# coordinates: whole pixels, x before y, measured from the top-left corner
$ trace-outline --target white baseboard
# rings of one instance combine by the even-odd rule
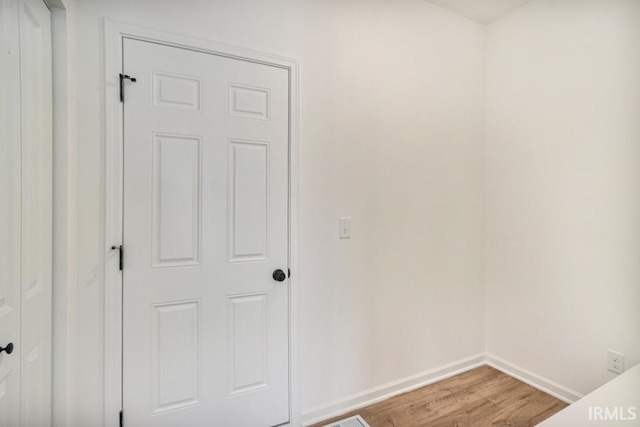
[[[325,405],[320,406],[308,411],[302,415],[302,422],[305,427],[379,402],[400,394],[405,393],[459,374],[486,364],[484,354],[478,354],[421,373],[398,380],[354,394]]]
[[[485,356],[486,364],[533,387],[557,398],[565,402],[570,404],[575,402],[585,395],[558,384],[548,379],[536,374],[498,357],[487,353]]]

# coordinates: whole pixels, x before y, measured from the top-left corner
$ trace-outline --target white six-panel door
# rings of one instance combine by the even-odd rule
[[[124,122],[124,144],[123,401],[125,426],[180,426],[269,427],[289,421],[288,333],[289,320],[288,279],[278,283],[272,276],[275,269],[288,270],[288,71],[281,68],[137,40],[124,39],[124,72],[137,80],[125,83]]]
[[[1,8],[2,46],[2,138],[0,165],[0,287],[0,346],[14,345],[13,354],[0,353],[0,426],[44,427],[51,425],[51,338],[52,174],[52,104],[51,71],[51,34],[50,13],[42,0],[3,1]]]

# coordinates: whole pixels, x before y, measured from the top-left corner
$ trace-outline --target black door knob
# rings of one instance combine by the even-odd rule
[[[275,281],[281,282],[285,280],[286,280],[286,274],[280,269],[278,269],[274,271],[272,276]]]
[[[0,353],[4,352],[3,351],[7,353],[7,354],[11,354],[13,351],[14,347],[13,343],[8,343],[6,347],[0,347]]]

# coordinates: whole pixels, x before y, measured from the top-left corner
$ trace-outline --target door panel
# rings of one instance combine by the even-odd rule
[[[288,281],[277,282],[272,279],[272,271],[288,267],[288,72],[284,69],[153,43],[124,39],[124,70],[138,81],[127,85],[124,107],[124,221],[123,322],[123,395],[125,419],[135,426],[188,426],[265,427],[286,423],[289,419],[288,336]]]
[[[154,174],[153,191],[153,232],[152,236],[154,256],[153,266],[157,268],[191,265],[198,265],[200,257],[201,210],[201,146],[202,138],[197,136],[162,134],[154,133],[153,138],[153,170]]]
[[[268,387],[267,374],[268,370],[267,363],[268,327],[267,323],[268,315],[267,292],[247,295],[230,296],[228,300],[228,309],[229,317],[228,321],[229,335],[228,349],[229,353],[229,383],[230,387],[229,395],[235,395]]]
[[[200,380],[201,376],[200,367],[200,341],[201,331],[199,307],[200,300],[163,304],[155,304],[152,308],[152,352],[151,356],[153,413],[157,414],[163,412],[187,407],[200,403]]]
[[[230,140],[229,144],[228,183],[228,228],[229,262],[268,260],[269,202],[269,142]]]

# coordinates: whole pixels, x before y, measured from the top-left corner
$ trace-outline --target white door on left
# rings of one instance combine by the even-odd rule
[[[51,312],[52,206],[52,92],[51,69],[51,33],[50,12],[42,0],[4,0],[0,6],[2,91],[0,98],[1,131],[0,166],[0,346],[4,350],[0,354],[0,426],[38,427],[51,425]]]
[[[20,328],[20,269],[21,237],[20,232],[21,214],[20,195],[21,191],[20,114],[20,88],[18,83],[20,78],[19,47],[19,31],[17,23],[17,2],[5,2],[0,2],[0,77],[0,172],[0,346],[4,348],[12,344],[16,347],[10,355],[3,351],[0,355],[0,426],[19,426],[20,414],[19,409],[20,371],[19,348]]]

